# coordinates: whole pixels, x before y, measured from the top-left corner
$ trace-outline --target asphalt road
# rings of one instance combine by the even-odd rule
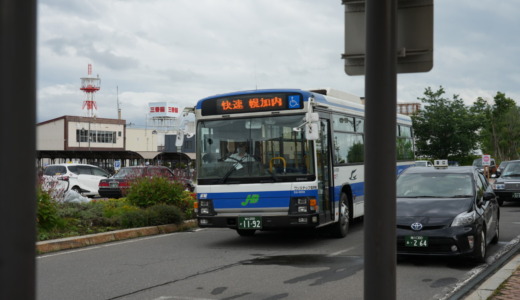
[[[248,238],[240,237],[230,229],[206,229],[148,237],[39,256],[37,260],[37,296],[39,300],[52,299],[272,299],[363,299],[363,221],[357,221],[352,227],[346,239],[334,239],[321,234],[308,234],[289,232],[262,232]],[[445,299],[483,267],[457,259],[411,258],[397,261],[397,299]],[[500,243],[490,246],[488,259],[490,264],[509,241],[520,234],[520,203],[506,203],[502,210]],[[373,278],[373,289],[378,287],[377,278]]]

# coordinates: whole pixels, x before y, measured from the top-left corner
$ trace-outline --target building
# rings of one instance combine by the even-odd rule
[[[47,121],[37,124],[37,150],[42,151],[46,150],[55,151],[104,151],[108,150],[117,151],[125,151],[125,120],[72,116],[63,116],[58,118]]]
[[[412,115],[418,113],[421,108],[421,103],[415,102],[406,103],[402,103],[398,102],[397,105],[397,113],[405,115]]]
[[[177,152],[176,148],[165,152],[164,141],[165,135],[152,128],[127,128],[125,120],[91,117],[63,116],[37,124],[37,163],[40,168],[51,163],[76,162],[93,164],[112,171],[115,161],[120,160],[122,166],[138,165],[147,163],[167,165],[173,168],[178,165],[189,165],[195,156],[194,152],[188,154]]]

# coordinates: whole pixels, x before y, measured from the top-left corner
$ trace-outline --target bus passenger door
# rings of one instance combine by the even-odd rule
[[[320,222],[327,222],[334,219],[333,211],[331,187],[333,186],[331,172],[332,169],[331,164],[331,155],[329,137],[329,127],[328,120],[324,119],[320,119],[320,138],[315,143],[316,146],[317,160],[318,195],[318,200],[320,208]]]

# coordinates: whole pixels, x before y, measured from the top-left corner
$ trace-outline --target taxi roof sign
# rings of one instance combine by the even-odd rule
[[[444,159],[440,160],[434,160],[434,167],[437,168],[447,168],[448,166],[448,161],[447,159]]]

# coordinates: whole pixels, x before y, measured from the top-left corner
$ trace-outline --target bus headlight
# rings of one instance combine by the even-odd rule
[[[289,213],[292,214],[302,214],[315,213],[319,212],[319,207],[315,198],[316,197],[292,197],[291,200],[290,209]]]
[[[206,200],[199,200],[198,203],[198,212],[197,210],[198,215],[215,215],[215,210],[214,212],[213,204],[212,200],[208,200],[204,199]]]
[[[307,198],[297,198],[297,201],[298,205],[306,205],[307,203]]]

